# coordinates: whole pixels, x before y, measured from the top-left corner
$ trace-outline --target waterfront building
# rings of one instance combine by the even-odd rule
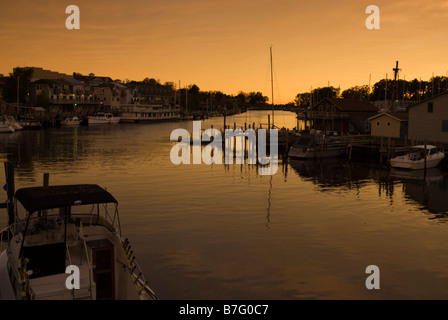
[[[87,114],[91,113],[100,105],[100,101],[94,94],[89,85],[81,81],[70,78],[65,78],[61,79],[42,79],[32,82],[31,87],[31,104],[34,106],[46,107],[50,113],[59,114],[74,114],[72,113],[81,114],[79,113]]]
[[[363,100],[347,98],[324,98],[309,109],[299,115],[298,119],[303,120],[310,123],[310,127],[319,130],[326,132],[337,132],[346,134],[349,133],[366,133],[370,132],[370,123],[368,119],[378,113],[378,109],[371,103]]]
[[[109,77],[98,77],[93,74],[89,74],[89,79],[88,81],[90,85],[95,86],[106,84],[114,81]]]
[[[403,140],[407,138],[408,134],[408,112],[382,112],[368,119],[371,123],[371,137],[383,137],[398,138]]]
[[[44,69],[40,67],[28,67],[33,70],[33,74],[31,79],[31,83],[32,82],[42,79],[55,79],[70,78],[74,78],[70,75],[67,75],[67,74],[49,70]]]
[[[8,79],[2,76],[0,76],[0,99],[3,99],[3,88],[4,88],[6,84],[6,79]]]
[[[120,106],[127,103],[129,94],[128,89],[125,85],[115,82],[109,82],[93,87],[94,96],[98,98],[103,106],[108,107],[112,109],[119,109]]]
[[[428,143],[448,143],[448,92],[444,92],[414,104],[409,109],[409,139],[422,141],[426,139]]]
[[[180,119],[180,107],[176,104],[175,95],[175,91],[167,87],[161,86],[154,86],[134,83],[132,84],[127,84],[129,99],[127,104],[123,104],[120,106],[121,114],[121,122],[128,122],[159,121]]]

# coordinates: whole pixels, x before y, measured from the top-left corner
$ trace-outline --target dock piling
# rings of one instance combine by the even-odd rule
[[[10,161],[8,161],[4,163],[5,169],[5,173],[7,189],[7,201],[8,221],[8,225],[12,225],[14,222],[14,203],[13,198],[15,193],[14,176],[14,164]]]

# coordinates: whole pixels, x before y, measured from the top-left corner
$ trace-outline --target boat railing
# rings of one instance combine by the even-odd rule
[[[95,204],[92,208],[90,212],[77,212],[71,213],[71,217],[75,219],[80,218],[84,224],[89,225],[93,225],[98,224],[107,227],[112,230],[115,229],[121,234],[121,228],[119,218],[118,207],[114,204],[114,212],[115,213],[111,214],[108,208],[107,204],[102,204],[102,210],[100,210],[100,204]],[[98,208],[95,213],[95,207]]]
[[[68,256],[69,264],[71,267],[72,263],[69,247],[66,243],[67,258]],[[73,301],[74,299],[75,301],[75,291],[74,287],[71,291]]]
[[[11,225],[5,228],[0,231],[0,251],[1,253],[4,249],[4,243],[6,246],[9,242],[12,235],[12,230],[11,230],[13,225]]]
[[[89,270],[89,286],[90,300],[92,300],[92,281],[93,267],[91,263],[90,262],[89,255],[86,243],[85,241],[82,241],[86,256],[86,258]]]
[[[0,252],[2,252],[6,246],[8,246],[10,241],[14,236],[14,235],[18,233],[17,230],[21,228],[23,232],[23,227],[22,223],[14,223],[16,224],[12,224],[7,227],[6,227],[0,231]]]
[[[158,300],[155,294],[149,286],[148,282],[145,278],[140,266],[136,260],[130,245],[128,238],[127,237],[124,241],[121,239],[122,244],[126,257],[128,261],[128,269],[130,273],[131,278],[139,296],[141,296],[145,291],[153,300]]]

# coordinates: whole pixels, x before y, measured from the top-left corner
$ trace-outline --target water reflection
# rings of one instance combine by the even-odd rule
[[[421,170],[408,171],[395,169],[391,171],[391,175],[399,179],[403,184],[403,191],[407,199],[414,201],[420,204],[420,208],[434,214],[433,219],[440,219],[446,223],[448,210],[448,201],[447,197],[448,193],[448,181],[446,173],[439,167],[429,169],[425,172]]]
[[[369,165],[353,162],[349,162],[342,158],[329,158],[319,161],[290,159],[289,162],[290,166],[295,170],[297,174],[306,180],[311,181],[318,186],[320,191],[324,191],[336,188],[358,189],[369,183],[372,177],[376,175],[379,179],[383,180],[384,176],[388,176],[386,171],[377,171],[376,169]]]
[[[91,150],[91,139],[80,139],[78,126],[72,128],[62,128],[58,131],[52,130],[47,130],[31,131],[27,130],[16,132],[11,136],[0,135],[0,139],[1,151],[7,155],[8,160],[12,161],[17,164],[17,171],[24,175],[32,175],[36,169],[36,163],[44,161],[50,166],[62,165],[68,167],[75,162],[79,160],[86,152]]]
[[[290,159],[289,163],[292,169],[302,178],[315,184],[321,192],[344,189],[350,190],[358,192],[362,188],[369,185],[373,182],[378,186],[378,196],[386,195],[390,200],[392,205],[394,200],[394,194],[396,187],[401,188],[405,197],[418,203],[421,209],[429,212],[435,214],[431,219],[446,219],[448,211],[448,201],[447,197],[448,185],[448,174],[440,167],[429,169],[426,172],[422,170],[413,170],[391,169],[364,163],[351,162],[339,158],[325,159],[319,161]]]
[[[170,161],[170,151],[173,145],[169,140],[171,131],[181,127],[191,130],[191,122],[68,128],[20,132],[0,137],[0,159],[17,160],[17,187],[42,184],[42,172],[50,172],[50,184],[97,183],[108,188],[119,199],[124,231],[130,238],[141,265],[162,299],[280,299],[328,298],[332,299],[359,298],[447,298],[448,256],[445,245],[448,240],[443,216],[447,211],[447,170],[443,168],[428,172],[425,180],[416,172],[399,172],[362,162],[327,159],[321,162],[280,159],[277,175],[261,177],[258,165],[173,165]],[[365,266],[377,263],[388,277],[385,281],[385,289],[373,296],[363,286]],[[203,128],[222,127],[222,118],[203,121]],[[423,277],[426,285],[416,286],[414,280]],[[255,121],[249,115],[247,121]],[[0,178],[4,182],[3,169]]]

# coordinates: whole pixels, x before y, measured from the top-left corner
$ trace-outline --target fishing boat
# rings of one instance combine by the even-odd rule
[[[152,300],[157,298],[145,279],[132,251],[128,240],[122,237],[118,212],[118,202],[109,192],[97,185],[90,184],[22,188],[16,191],[13,199],[14,207],[14,222],[1,233],[2,237],[0,259],[0,299],[13,300]],[[75,280],[69,278],[75,267],[79,269],[78,280],[79,287],[75,287]]]
[[[75,126],[80,125],[81,121],[82,120],[75,116],[73,117],[68,117],[61,121],[61,125],[64,126]]]
[[[88,124],[116,124],[120,122],[121,118],[122,117],[115,116],[111,113],[103,112],[99,112],[94,115],[88,117]]]
[[[320,136],[316,134],[302,134],[297,140],[290,148],[288,156],[292,158],[307,159],[312,159],[329,158],[342,156],[346,150],[347,146],[346,144],[342,142],[339,138],[335,137],[329,137],[324,135]]]
[[[416,145],[411,148],[405,155],[398,156],[390,159],[390,164],[392,168],[401,168],[405,169],[418,170],[425,169],[425,164],[427,169],[437,167],[444,158],[446,154],[433,145]]]

